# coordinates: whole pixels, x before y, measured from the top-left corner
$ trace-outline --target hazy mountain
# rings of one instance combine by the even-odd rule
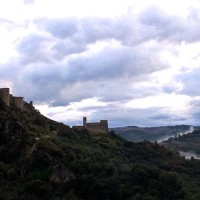
[[[87,131],[79,132],[75,132],[68,126],[51,120],[43,116],[38,111],[24,112],[14,107],[7,107],[0,101],[0,199],[5,200],[116,200],[184,200],[200,200],[200,162],[196,160],[187,161],[177,153],[155,143],[146,142],[134,143],[123,139],[112,133],[105,135],[90,136]]]
[[[109,130],[111,130],[115,131],[115,133],[121,136],[127,140],[138,142],[138,141],[142,141],[146,140],[154,142],[156,141],[158,142],[162,142],[162,141],[174,136],[181,135],[191,132],[194,130],[192,126],[186,125],[178,125],[177,126],[173,126],[153,127],[142,127],[132,126],[113,128]]]

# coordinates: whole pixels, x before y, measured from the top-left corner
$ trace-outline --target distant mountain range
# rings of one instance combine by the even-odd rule
[[[178,125],[174,126],[170,126],[154,127],[140,127],[134,126],[120,127],[109,129],[112,130],[118,135],[119,135],[127,140],[137,142],[146,140],[154,142],[157,141],[157,142],[161,142],[168,139],[168,138],[180,135],[183,135],[193,131],[193,130],[197,128],[189,125]]]

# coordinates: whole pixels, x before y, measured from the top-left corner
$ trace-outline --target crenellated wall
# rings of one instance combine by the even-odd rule
[[[31,112],[32,111],[35,109],[33,105],[33,103],[31,100],[30,103],[25,102],[23,98],[24,97],[16,97],[11,94],[10,93],[10,89],[8,88],[0,88],[0,99],[8,106],[10,106],[11,105],[16,107],[23,111]]]

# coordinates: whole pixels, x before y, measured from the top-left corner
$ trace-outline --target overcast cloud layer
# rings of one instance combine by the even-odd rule
[[[86,0],[84,4],[79,0],[73,2],[60,0],[50,2],[46,0],[16,0],[13,6],[11,0],[6,2],[0,1],[0,53],[0,87],[10,87],[14,95],[24,96],[26,101],[33,100],[38,109],[47,116],[70,125],[80,124],[83,116],[87,116],[90,121],[97,121],[108,118],[110,127],[131,125],[146,126],[153,126],[183,124],[199,125],[200,113],[200,28],[200,17],[199,12],[200,4],[198,0],[186,0],[181,3],[177,0],[170,4],[163,0],[158,2],[151,0],[132,1],[126,0],[112,1]]]

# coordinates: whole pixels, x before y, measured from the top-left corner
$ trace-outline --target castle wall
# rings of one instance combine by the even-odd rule
[[[24,101],[23,103],[24,105],[23,106],[23,110],[27,112],[31,112],[36,109],[34,107],[33,104],[33,103],[31,100],[30,103],[28,103]]]
[[[90,134],[107,134],[108,132],[108,124],[107,120],[102,120],[99,122],[87,123],[87,118],[85,117],[83,117],[83,127],[87,129]]]
[[[82,132],[86,130],[87,129],[83,126],[73,126],[72,129],[76,132]]]
[[[35,106],[34,108],[33,103],[31,100],[30,103],[26,103],[28,102],[23,101],[23,97],[16,97],[11,94],[10,93],[10,89],[8,88],[0,88],[0,99],[8,106],[12,105],[18,108],[23,111],[31,112],[35,110]]]
[[[15,105],[14,101],[14,97],[11,93],[9,96],[10,100],[10,105]]]
[[[23,111],[24,107],[24,104],[23,97],[13,97],[14,99],[14,105],[18,108]]]
[[[11,93],[10,95],[10,105],[12,105],[18,108],[23,111],[24,109],[24,103],[23,99],[25,98],[21,97],[14,97]]]
[[[101,120],[100,123],[105,132],[108,133],[108,121],[106,120]]]
[[[107,134],[108,132],[108,128],[106,123],[101,123],[101,122],[99,123],[87,123],[87,130],[92,134]]]
[[[82,132],[86,130],[88,131],[90,135],[108,134],[108,121],[106,120],[102,120],[99,122],[87,123],[87,118],[85,117],[83,117],[83,126],[74,126],[72,127],[74,131],[78,132]]]
[[[24,109],[24,104],[23,97],[16,97],[11,94],[10,95],[10,105],[12,105],[18,108],[23,111]]]
[[[90,126],[86,128],[88,129],[86,130],[88,130],[90,134],[95,134],[93,135],[100,134],[107,134],[107,131],[103,128],[105,127],[99,126]]]
[[[10,101],[9,88],[0,88],[0,98],[8,107],[10,105]]]

